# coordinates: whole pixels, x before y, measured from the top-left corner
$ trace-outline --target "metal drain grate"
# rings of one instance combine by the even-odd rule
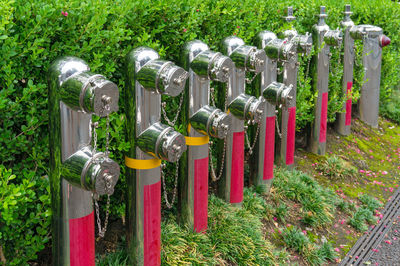
[[[353,247],[347,254],[345,258],[341,261],[340,265],[361,265],[365,261],[369,259],[373,253],[373,249],[376,249],[383,239],[385,235],[390,229],[392,225],[393,219],[396,218],[398,213],[400,213],[400,187],[392,196],[390,201],[386,205],[382,213],[383,217],[380,223],[376,225],[373,229],[369,231],[360,238]]]

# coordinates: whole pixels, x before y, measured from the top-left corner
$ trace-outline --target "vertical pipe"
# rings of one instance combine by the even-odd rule
[[[255,150],[250,159],[250,177],[254,185],[263,186],[266,191],[269,191],[274,175],[273,174],[275,151],[275,134],[276,106],[273,104],[267,101],[263,104],[265,109],[261,122],[258,140],[255,146]],[[259,96],[263,95],[263,92],[268,85],[277,80],[277,61],[267,57],[265,66],[264,67],[264,71],[261,72],[260,77],[255,84],[252,95]],[[256,37],[255,45],[260,49],[264,49],[270,41],[277,39],[277,36],[273,33],[269,31],[261,31]]]
[[[229,105],[229,110],[232,115],[232,129],[229,133],[227,139],[227,147],[225,159],[224,179],[219,187],[221,196],[228,202],[235,206],[241,206],[243,199],[244,177],[244,147],[245,135],[244,120],[248,120],[254,124],[261,122],[264,111],[264,99],[258,100],[256,97],[245,94],[246,76],[246,71],[256,75],[263,69],[266,60],[266,56],[264,51],[252,46],[245,45],[243,40],[234,36],[225,38],[222,42],[222,48],[224,53],[231,58],[235,65],[233,69],[227,85],[227,95],[226,100]]]
[[[327,17],[324,6],[320,6],[319,23],[313,26],[312,31],[313,42],[318,52],[317,54],[313,56],[312,63],[312,89],[317,92],[317,97],[315,103],[314,115],[315,117],[311,130],[309,148],[314,154],[324,155],[326,150],[327,119],[329,70],[330,50],[330,46],[340,46],[341,42],[341,32],[337,30],[330,30],[328,25],[325,22],[325,18]]]
[[[208,186],[208,140],[205,144],[188,146],[187,152],[183,154],[180,161],[179,178],[179,200],[180,220],[188,225],[192,229],[197,232],[201,232],[207,230]],[[186,85],[185,90],[184,102],[182,110],[182,124],[185,135],[191,137],[204,137],[203,134],[191,128],[190,123],[190,117],[203,106],[208,105],[209,101],[209,97],[210,81],[197,75],[191,68],[190,64],[197,55],[204,51],[210,50],[207,45],[199,41],[193,41],[186,44],[182,52],[182,65],[185,70],[189,72],[189,81]]]
[[[346,100],[343,106],[342,112],[337,114],[337,117],[335,123],[335,128],[338,133],[345,136],[350,135],[351,131],[351,117],[352,101],[351,97],[353,82],[354,52],[354,39],[350,35],[350,30],[354,25],[354,23],[349,16],[353,13],[350,10],[350,5],[345,5],[344,13],[345,17],[341,23],[341,26],[344,32],[344,43],[343,66],[342,93],[346,96]]]
[[[127,235],[128,254],[131,264],[144,265],[160,265],[161,261],[161,172],[160,165],[162,159],[172,162],[177,161],[186,148],[183,136],[171,128],[160,123],[161,115],[161,93],[175,96],[181,92],[187,77],[186,72],[167,61],[160,60],[157,52],[152,49],[144,47],[139,47],[128,53],[126,57],[126,74],[125,103],[127,140],[130,144],[130,148],[126,155],[125,161],[126,167],[127,196],[126,201]]]
[[[377,128],[378,126],[379,107],[380,87],[381,68],[382,52],[382,48],[390,43],[390,39],[384,35],[382,29],[378,27],[370,25],[360,25],[352,28],[353,37],[357,39],[363,38],[363,56],[362,61],[364,72],[364,82],[361,89],[361,95],[358,106],[359,115],[361,120],[372,127]]]
[[[92,193],[103,194],[112,194],[114,186],[119,176],[119,166],[109,158],[98,162],[91,159],[96,158],[104,158],[102,153],[92,154],[91,143],[91,117],[93,113],[101,116],[105,116],[118,109],[118,88],[112,83],[106,80],[101,76],[90,73],[90,68],[83,60],[73,57],[65,57],[57,59],[50,67],[48,77],[49,89],[49,116],[50,168],[50,183],[52,203],[52,213],[53,265],[94,265],[95,259],[94,219],[92,201]],[[106,177],[112,177],[110,191],[104,191],[102,186]],[[102,102],[103,97],[107,97],[111,104],[106,111]]]
[[[189,81],[185,89],[185,96],[182,111],[182,122],[183,128],[188,148],[187,152],[183,155],[180,162],[179,177],[179,199],[178,203],[179,211],[179,218],[180,222],[186,223],[190,229],[199,232],[204,232],[207,228],[208,210],[208,177],[209,137],[224,138],[229,130],[231,122],[230,117],[220,110],[209,105],[210,81],[212,79],[217,81],[226,82],[232,63],[230,59],[220,54],[209,50],[208,46],[204,43],[198,40],[194,40],[187,43],[183,48],[181,57],[182,65],[189,73]]]

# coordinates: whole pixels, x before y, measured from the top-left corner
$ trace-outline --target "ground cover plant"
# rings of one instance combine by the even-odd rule
[[[400,8],[398,4],[387,0],[359,1],[323,1],[315,0],[305,3],[299,0],[291,1],[254,0],[242,1],[214,0],[142,1],[102,0],[74,1],[22,0],[0,0],[0,144],[2,148],[0,154],[1,175],[0,196],[0,262],[12,265],[22,265],[37,259],[50,240],[49,224],[51,216],[48,177],[48,161],[49,157],[48,138],[47,86],[46,75],[49,64],[57,57],[67,55],[80,57],[89,63],[93,72],[101,73],[118,84],[123,98],[123,58],[130,49],[143,45],[157,49],[162,57],[179,62],[180,47],[187,41],[197,38],[209,44],[212,49],[218,49],[221,38],[235,34],[251,44],[256,32],[266,29],[279,33],[289,27],[282,22],[283,9],[290,4],[294,7],[297,19],[293,24],[300,33],[308,32],[317,20],[315,16],[320,4],[326,4],[328,15],[327,23],[335,29],[341,20],[344,3],[352,3],[353,19],[356,24],[373,24],[382,27],[393,43],[384,49],[382,67],[381,90],[381,101],[384,105],[383,114],[397,122],[396,114],[388,104],[394,96],[392,92],[398,90],[400,58],[398,46],[400,20],[397,15]],[[308,58],[301,58],[302,64],[299,70],[299,83],[297,108],[299,115],[296,122],[298,130],[306,128],[313,119],[314,92],[310,89],[307,67]],[[111,157],[123,165],[123,155],[128,147],[124,139],[124,107],[121,100],[119,113],[111,116]],[[333,50],[329,103],[329,122],[335,120],[335,111],[339,110],[343,100],[341,96],[341,64],[338,51]],[[115,194],[120,196],[112,197],[112,220],[124,219],[124,167]],[[277,212],[266,212],[283,222],[290,219],[291,207],[284,197],[280,201],[267,203],[270,209],[277,207]],[[330,220],[328,213],[321,219],[311,211],[309,217],[303,217],[307,224],[327,224]],[[359,66],[355,71],[355,100],[362,81],[362,74]],[[303,203],[312,211],[315,203],[326,196],[322,194]],[[170,100],[166,111],[171,115],[177,110],[178,99]],[[99,131],[99,143],[104,143],[105,122],[101,121]],[[361,139],[359,149],[368,154],[370,143]],[[344,188],[345,192],[357,199],[357,191]],[[368,193],[381,185],[368,183]],[[354,144],[350,137],[344,140],[348,144]],[[389,186],[384,194],[390,195]],[[359,41],[357,53],[361,53]],[[384,155],[380,160],[388,161]]]

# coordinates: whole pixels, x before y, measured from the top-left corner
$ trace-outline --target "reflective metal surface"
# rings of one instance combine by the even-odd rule
[[[231,58],[235,65],[232,69],[228,84],[220,86],[221,93],[218,94],[220,107],[222,108],[224,100],[226,99],[230,113],[232,116],[232,130],[230,131],[226,140],[226,152],[224,166],[224,170],[218,186],[219,194],[222,198],[236,206],[240,206],[242,202],[232,202],[231,190],[234,183],[232,179],[243,180],[243,176],[240,177],[232,175],[242,175],[241,171],[232,171],[234,152],[233,146],[238,144],[233,142],[235,133],[240,133],[244,132],[244,120],[249,120],[254,124],[261,121],[264,113],[265,104],[262,98],[258,99],[256,97],[245,94],[246,80],[246,72],[257,74],[263,71],[267,59],[264,50],[258,48],[254,46],[245,45],[242,39],[235,36],[226,37],[222,42],[222,52]],[[223,146],[220,143],[218,153],[222,154],[223,150]],[[244,165],[244,161],[240,162],[236,162]],[[241,187],[241,191],[244,184],[239,184]],[[221,91],[226,91],[226,95]],[[244,150],[244,146],[239,148]]]
[[[293,27],[283,33],[284,37],[294,46],[296,53],[290,61],[283,62],[283,83],[287,86],[292,86],[293,101],[288,105],[284,105],[280,110],[280,120],[279,122],[281,126],[280,129],[281,136],[276,143],[276,150],[277,150],[275,158],[276,163],[291,168],[294,166],[294,159],[295,141],[292,140],[295,138],[295,125],[289,128],[289,123],[293,123],[290,119],[290,112],[294,112],[294,116],[296,116],[296,108],[297,81],[299,64],[298,59],[298,54],[304,55],[308,57],[312,49],[312,35],[307,32],[303,35],[300,35]],[[292,7],[288,7],[286,12],[287,16],[283,18],[289,22],[295,20]],[[287,137],[293,138],[291,140]]]
[[[343,95],[345,95],[347,99],[343,106],[342,112],[337,114],[337,117],[335,123],[335,129],[339,134],[347,136],[351,133],[351,104],[350,105],[350,110],[346,110],[349,108],[347,101],[350,100],[351,102],[351,93],[353,81],[354,53],[354,39],[350,35],[350,30],[354,25],[354,23],[349,16],[353,13],[350,10],[350,5],[346,5],[344,11],[345,18],[341,22],[341,26],[344,32],[344,52],[342,60],[343,62],[343,68],[342,91]],[[348,115],[347,112],[350,112]],[[348,118],[350,115],[350,119]]]
[[[224,56],[220,53],[211,51],[207,45],[201,41],[197,40],[193,40],[185,44],[182,50],[181,57],[181,64],[185,70],[189,71],[189,81],[185,88],[184,102],[181,114],[181,120],[186,136],[191,137],[200,137],[207,135],[222,138],[229,132],[231,124],[230,117],[220,110],[209,105],[210,83],[211,80],[223,82],[227,81],[233,64],[229,57]],[[196,207],[194,196],[203,192],[195,191],[195,175],[197,178],[199,171],[203,172],[203,176],[208,180],[208,169],[195,169],[195,161],[202,160],[208,160],[209,144],[205,144],[198,146],[189,146],[187,152],[184,153],[180,160],[178,192],[179,191],[178,205],[179,209],[178,213],[180,222],[184,223],[192,230],[198,231],[200,229],[195,227],[195,217]],[[204,175],[205,170],[207,175]]]
[[[159,54],[151,48],[143,47],[133,49],[127,54],[125,68],[126,72],[125,101],[127,140],[131,146],[126,156],[134,159],[147,160],[156,158],[176,162],[186,149],[184,137],[170,127],[160,123],[161,115],[161,94],[175,96],[182,92],[187,79],[187,72],[168,61],[159,60]],[[132,169],[126,166],[127,195],[126,199],[127,237],[128,253],[131,264],[145,265],[146,260],[158,264],[160,257],[160,236],[154,235],[154,246],[151,254],[144,251],[149,247],[144,243],[144,228],[152,228],[158,232],[160,228],[154,228],[159,225],[145,225],[146,214],[144,210],[146,205],[150,210],[160,208],[161,202],[160,198],[156,196],[157,201],[145,202],[145,190],[152,188],[157,188],[161,177],[159,166],[152,169]],[[162,213],[154,213],[154,219],[158,219]]]
[[[49,101],[50,184],[52,204],[52,213],[53,265],[70,265],[69,220],[87,216],[93,212],[92,201],[92,192],[96,191],[102,194],[106,193],[111,194],[119,175],[119,166],[110,159],[92,165],[85,170],[86,163],[92,160],[94,156],[89,152],[91,139],[91,117],[92,113],[103,116],[118,109],[118,89],[115,84],[107,80],[103,76],[90,73],[90,68],[83,60],[73,57],[62,57],[53,62],[49,69],[48,76]],[[104,186],[105,177],[110,181],[109,188]],[[94,237],[92,241],[94,246]]]
[[[338,30],[331,31],[325,21],[326,16],[327,17],[324,6],[320,6],[320,11],[318,24],[314,25],[312,29],[313,43],[319,53],[313,56],[311,68],[310,72],[312,76],[312,87],[314,91],[318,93],[315,104],[315,109],[314,111],[315,119],[311,129],[309,144],[310,151],[316,154],[324,155],[326,150],[327,113],[328,97],[329,68],[330,52],[330,45],[340,45],[342,40],[341,35]]]
[[[363,56],[362,60],[364,72],[364,82],[361,89],[361,96],[358,105],[358,110],[360,118],[362,121],[373,127],[378,127],[379,104],[380,84],[381,69],[382,51],[382,47],[390,43],[390,40],[383,33],[382,29],[378,27],[370,25],[359,25],[351,27],[350,31],[350,36],[355,39],[363,39]]]

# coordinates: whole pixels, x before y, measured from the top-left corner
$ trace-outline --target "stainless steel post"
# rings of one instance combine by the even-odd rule
[[[232,118],[232,127],[227,136],[225,146],[226,146],[225,165],[223,174],[218,187],[220,196],[228,202],[235,206],[241,206],[243,199],[244,175],[244,155],[245,135],[244,120],[250,121],[250,124],[256,124],[260,123],[264,113],[265,101],[262,97],[258,98],[245,94],[246,78],[246,71],[255,75],[261,72],[264,68],[266,56],[264,51],[253,46],[246,45],[242,39],[234,36],[225,38],[222,42],[223,53],[230,57],[235,64],[231,72],[227,86],[227,90],[223,89],[220,92],[226,91],[226,93],[220,93],[220,103],[227,104]],[[218,154],[221,154],[225,151],[220,147]]]
[[[327,113],[328,109],[328,89],[329,75],[330,47],[333,46],[340,47],[342,40],[342,30],[330,30],[328,25],[326,24],[325,19],[327,15],[325,11],[325,6],[321,6],[320,8],[319,23],[313,26],[312,31],[313,43],[318,52],[314,57],[313,55],[311,72],[312,74],[312,89],[318,93],[316,100],[314,112],[315,118],[311,130],[309,145],[310,151],[316,154],[324,155],[326,150]]]
[[[292,87],[286,87],[284,84],[276,82],[277,78],[277,60],[289,61],[295,54],[295,46],[291,45],[287,40],[278,39],[274,33],[266,30],[257,34],[256,39],[257,48],[264,49],[267,55],[265,64],[259,80],[255,83],[252,94],[257,97],[262,96],[268,100],[265,103],[265,108],[261,122],[258,140],[255,146],[255,150],[250,159],[250,176],[252,183],[259,186],[264,186],[265,191],[268,191],[272,182],[273,176],[274,161],[275,155],[275,138],[276,106],[281,104],[280,96],[281,95],[290,95],[289,91],[292,91]],[[263,93],[267,91],[271,92],[275,90],[275,97],[265,97]],[[286,101],[293,105],[293,95],[292,101]],[[282,90],[286,91],[282,94]]]
[[[227,57],[219,53],[211,51],[206,44],[198,40],[194,40],[185,44],[182,51],[181,60],[182,65],[189,73],[189,81],[185,89],[184,103],[181,114],[182,127],[186,136],[186,142],[188,146],[187,152],[183,154],[180,161],[179,178],[179,195],[178,199],[179,215],[180,221],[186,223],[190,229],[199,232],[204,232],[207,228],[208,210],[208,188],[209,136],[222,139],[228,134],[231,124],[231,118],[219,109],[209,106],[210,80],[223,82],[227,82],[229,73],[233,66],[232,61]]]
[[[359,25],[351,27],[350,31],[350,36],[356,40],[363,40],[363,56],[362,60],[364,72],[364,82],[361,89],[361,95],[358,106],[359,116],[362,121],[373,127],[378,127],[379,105],[380,83],[382,52],[382,48],[390,44],[390,39],[384,35],[382,29],[378,27],[370,25]]]
[[[297,90],[297,79],[300,62],[298,62],[298,54],[309,56],[312,48],[312,36],[308,32],[302,36],[293,28],[289,30],[286,30],[283,34],[289,43],[288,46],[293,46],[294,50],[292,56],[286,60],[282,62],[283,66],[283,83],[287,86],[293,86],[294,99],[296,99]],[[293,106],[283,106],[280,114],[281,122],[281,137],[276,146],[277,151],[276,156],[276,162],[281,165],[291,168],[294,166],[295,138],[296,124],[296,100],[293,102]],[[286,16],[284,17],[285,21],[290,22],[296,19],[293,15],[293,11],[292,7],[288,7]]]
[[[341,26],[344,32],[344,45],[343,66],[342,93],[346,96],[346,100],[343,106],[342,112],[337,114],[337,117],[335,123],[335,129],[339,134],[347,136],[351,133],[351,129],[352,101],[351,96],[353,84],[354,51],[354,39],[350,35],[350,29],[354,26],[354,22],[351,20],[350,15],[352,14],[350,5],[345,5],[344,14],[344,18],[341,22]]]
[[[92,133],[91,129],[92,113],[101,116],[106,116],[118,110],[118,103],[119,93],[116,85],[100,75],[91,73],[88,64],[77,57],[62,57],[53,62],[49,69],[48,77],[49,103],[50,182],[52,205],[52,215],[53,265],[95,265],[95,232],[92,193],[99,195],[112,194],[120,172],[119,165],[103,153],[94,151],[91,146]]]
[[[160,60],[157,52],[150,48],[140,47],[129,52],[126,57],[125,109],[126,117],[127,140],[130,144],[130,148],[125,158],[127,190],[126,206],[128,254],[130,258],[130,264],[147,265],[160,265],[161,229],[161,173],[160,165],[162,160],[176,162],[186,149],[184,136],[170,127],[160,123],[161,115],[161,94],[176,96],[182,92],[188,75],[186,71],[169,61]]]

